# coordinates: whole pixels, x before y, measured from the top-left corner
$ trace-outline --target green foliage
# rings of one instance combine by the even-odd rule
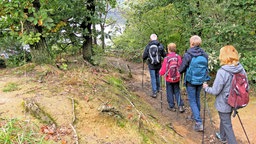
[[[28,52],[23,51],[22,53],[16,54],[9,57],[6,61],[7,66],[10,67],[14,67],[21,66],[25,64],[30,61],[31,61],[32,57],[31,59],[31,54]]]
[[[16,83],[9,83],[5,85],[3,89],[3,92],[9,92],[19,90],[18,84]]]
[[[57,0],[28,0],[24,1],[16,0],[5,0],[0,2],[0,38],[10,36],[17,40],[21,45],[29,44],[31,48],[32,60],[38,63],[52,63],[52,58],[56,57],[54,52],[58,52],[56,55],[68,52],[75,53],[80,49],[81,49],[85,41],[92,36],[98,37],[99,33],[90,33],[91,29],[86,27],[89,24],[100,24],[105,23],[105,18],[108,12],[108,7],[114,8],[116,5],[116,0],[108,0],[96,1],[92,0],[88,1],[80,0],[75,1],[71,0],[65,0],[65,2]],[[56,51],[51,49],[56,46],[60,49]],[[87,49],[91,49],[90,45]]]
[[[124,128],[126,125],[127,121],[126,121],[122,119],[117,119],[117,125],[122,128]]]
[[[109,83],[114,86],[120,88],[124,88],[122,80],[114,77],[109,77],[108,80]]]
[[[92,62],[94,65],[98,65],[103,64],[104,65],[104,63],[102,63],[102,62],[104,58],[103,58],[105,54],[104,49],[103,50],[100,46],[94,45],[93,50]]]
[[[129,20],[123,35],[113,40],[115,44],[117,49],[123,51],[123,55],[126,59],[138,61],[141,60],[141,56],[143,51],[145,47],[149,41],[149,37],[152,33],[156,33],[160,42],[166,47],[168,43],[175,42],[178,48],[178,52],[183,52],[185,49],[185,45],[181,44],[180,25],[181,25],[180,20],[175,19],[176,12],[172,4],[167,5],[163,6],[153,6],[149,3],[144,4],[138,2],[137,4],[131,3],[132,9],[126,16]]]
[[[246,52],[244,53],[243,53],[240,59],[240,61],[243,65],[243,66],[245,69],[246,70],[249,81],[253,84],[256,84],[256,60],[255,62],[256,53],[254,52],[255,53],[250,52]]]
[[[127,20],[126,28],[124,32],[121,36],[114,39],[114,41],[117,51],[121,52],[126,59],[140,60],[144,49],[149,40],[150,33],[156,33],[160,42],[166,46],[168,43],[173,42],[177,44],[178,52],[181,56],[189,46],[189,38],[193,35],[199,35],[202,39],[202,43],[201,47],[209,54],[209,66],[212,74],[215,74],[219,67],[218,57],[220,48],[226,45],[233,45],[242,55],[241,61],[247,71],[250,82],[255,82],[255,54],[250,54],[256,46],[255,41],[256,15],[256,1],[252,0],[245,1],[239,0],[232,1],[232,0],[225,1],[215,0],[191,1],[186,1],[174,0],[170,1],[164,0],[160,2],[155,0],[147,0],[143,1],[131,1],[127,2],[128,8],[124,7],[126,12],[124,16]],[[243,57],[243,54],[247,56]]]
[[[60,66],[60,69],[63,70],[68,70],[68,65],[66,63],[62,63]]]
[[[33,45],[34,43],[38,43],[40,40],[40,38],[41,34],[39,33],[35,33],[31,32],[28,34],[24,35],[21,39],[21,40],[23,43]]]
[[[0,123],[1,123],[0,128],[1,126],[0,135],[0,143],[6,144],[19,143],[36,143],[40,144],[43,143],[43,136],[36,132],[34,130],[39,131],[38,127],[33,127],[29,124],[25,122],[20,121],[16,119],[11,119],[9,120],[1,120]]]
[[[209,65],[208,66],[210,71],[215,72],[217,71],[220,66],[219,65],[218,56],[214,50],[212,53],[209,53],[208,62]]]

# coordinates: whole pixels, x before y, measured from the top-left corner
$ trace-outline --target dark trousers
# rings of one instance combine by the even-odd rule
[[[177,106],[184,106],[184,103],[182,99],[181,98],[179,83],[179,82],[174,83],[166,82],[166,88],[167,100],[169,104],[169,107],[172,108],[175,106],[174,99],[175,98]]]
[[[220,120],[220,135],[222,140],[227,140],[228,144],[237,144],[237,143],[234,133],[232,126],[231,119],[231,111],[230,113],[226,113],[218,112]]]

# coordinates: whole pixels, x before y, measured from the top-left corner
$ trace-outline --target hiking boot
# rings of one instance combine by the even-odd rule
[[[219,139],[219,140],[222,144],[226,144],[227,142],[227,141],[221,138],[220,133],[216,132],[218,133],[215,134],[217,139]]]
[[[175,112],[176,110],[177,109],[173,108],[168,107],[167,109],[170,111]]]
[[[193,121],[194,119],[194,118],[193,114],[189,116],[185,119]]]
[[[200,123],[196,123],[194,126],[194,130],[198,132],[203,132],[203,125]]]
[[[185,111],[184,106],[179,106],[179,108],[178,108],[180,113],[183,113]]]
[[[153,93],[151,96],[151,97],[156,98],[157,97],[157,93]]]

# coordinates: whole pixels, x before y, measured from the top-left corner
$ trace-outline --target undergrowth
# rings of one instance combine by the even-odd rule
[[[39,128],[34,124],[30,124],[30,122],[28,121],[21,121],[17,119],[2,119],[0,122],[0,143],[3,144],[10,144],[17,143],[21,144],[30,143],[42,144],[43,143],[45,144],[44,139],[44,135],[41,134],[37,132],[39,132]]]
[[[8,92],[15,91],[19,89],[18,84],[16,83],[11,82],[11,83],[6,84],[3,89],[3,92]]]

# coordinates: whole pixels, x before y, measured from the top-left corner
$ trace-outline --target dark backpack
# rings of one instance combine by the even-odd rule
[[[228,104],[233,108],[236,110],[237,109],[242,108],[248,105],[249,101],[249,92],[248,88],[249,86],[248,81],[245,75],[241,73],[236,73],[232,74],[229,72],[232,76],[232,81],[231,83],[230,90],[228,98]]]
[[[203,56],[202,55],[200,56],[193,57],[187,70],[186,71],[186,75],[185,80],[190,83],[194,85],[202,85],[205,81],[209,80],[208,71],[208,63],[207,59]]]
[[[166,68],[166,81],[173,83],[179,82],[180,80],[180,76],[178,62],[178,56],[177,54],[174,56],[168,56],[166,57],[167,61]]]
[[[154,44],[152,44],[151,46],[150,44],[149,51],[149,61],[152,65],[156,65],[160,63],[161,63],[161,58],[158,45]]]

